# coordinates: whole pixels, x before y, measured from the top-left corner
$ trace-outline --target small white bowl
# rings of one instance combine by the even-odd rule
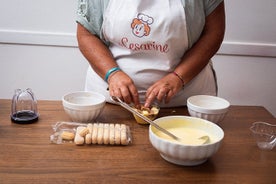
[[[208,142],[204,144],[190,144],[179,142],[166,138],[166,135],[162,136],[162,133],[154,127],[150,125],[149,130],[149,135],[150,141],[154,148],[158,150],[162,158],[166,159],[165,160],[174,164],[186,166],[193,166],[201,164],[205,162],[209,158],[215,154],[219,148],[224,137],[224,131],[216,124],[206,120],[194,117],[184,116],[167,116],[154,120],[154,122],[171,132],[175,131],[176,129],[181,130],[181,136],[179,131],[177,135],[182,138],[189,134],[190,134],[189,140],[193,138],[191,136],[197,136],[194,138],[198,138],[199,134],[206,135],[210,138]]]
[[[226,100],[222,98],[214,96],[206,95],[195,95],[197,96],[192,96],[187,99],[187,105],[189,114],[194,117],[197,117],[208,120],[214,123],[218,123],[222,121],[227,113],[230,106],[230,103]]]
[[[104,107],[106,102],[105,97],[101,94],[96,92],[84,91],[79,91],[75,92],[69,93],[62,97],[62,103],[65,111],[70,117],[72,121],[86,123],[90,122],[94,120],[99,116],[102,111]]]

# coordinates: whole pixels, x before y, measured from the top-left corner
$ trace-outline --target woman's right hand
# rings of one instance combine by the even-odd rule
[[[82,26],[83,25],[78,24],[77,29],[77,37],[80,50],[87,60],[93,69],[98,75],[104,79],[107,72],[112,68],[116,67],[117,64],[107,46],[96,36],[92,34]],[[136,88],[133,81],[127,74],[122,71],[117,71],[113,73],[108,77],[109,91],[110,95],[118,97],[127,103],[133,103],[138,106],[139,102],[139,96]]]
[[[109,89],[110,96],[114,96],[118,97],[128,104],[130,103],[134,103],[135,106],[140,105],[139,99],[139,95],[136,86],[135,86],[133,81],[127,74],[120,70],[110,75],[108,79]]]

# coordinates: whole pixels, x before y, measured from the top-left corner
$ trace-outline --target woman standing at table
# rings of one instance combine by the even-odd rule
[[[162,101],[161,107],[181,106],[186,105],[186,100],[189,96],[200,94],[216,95],[217,91],[215,76],[210,59],[218,50],[224,37],[225,25],[225,21],[224,4],[223,0],[152,0],[148,1],[138,0],[78,0],[77,23],[77,37],[80,50],[88,61],[90,66],[87,72],[86,85],[86,90],[91,90],[99,92],[106,96],[107,101],[110,101],[110,96],[115,96],[119,97],[128,103],[133,103],[137,105],[143,100],[148,107],[154,100]]]

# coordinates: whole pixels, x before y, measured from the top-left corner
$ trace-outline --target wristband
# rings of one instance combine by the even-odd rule
[[[110,75],[115,72],[121,70],[119,67],[113,67],[115,68],[111,68],[106,74],[104,80],[107,82]]]
[[[172,73],[176,76],[181,80],[183,87],[185,83],[183,79],[179,74],[174,71]]]

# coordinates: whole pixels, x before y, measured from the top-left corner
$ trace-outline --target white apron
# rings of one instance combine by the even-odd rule
[[[119,67],[132,78],[137,88],[140,95],[140,100],[144,102],[144,96],[147,89],[155,82],[174,70],[179,63],[181,58],[187,49],[188,43],[185,13],[183,5],[180,0],[153,0],[149,1],[137,0],[110,0],[109,4],[104,15],[103,25],[102,29],[105,39],[110,42],[110,49]],[[170,106],[179,106],[186,105],[186,99],[190,96],[196,94],[212,94],[215,85],[212,71],[209,65],[180,92],[173,98],[169,104],[160,104],[161,107]],[[97,91],[105,95],[108,102],[110,102],[109,91],[107,91],[108,84],[101,78],[89,67],[86,83],[86,90],[92,90]],[[211,79],[213,85],[209,84]]]

